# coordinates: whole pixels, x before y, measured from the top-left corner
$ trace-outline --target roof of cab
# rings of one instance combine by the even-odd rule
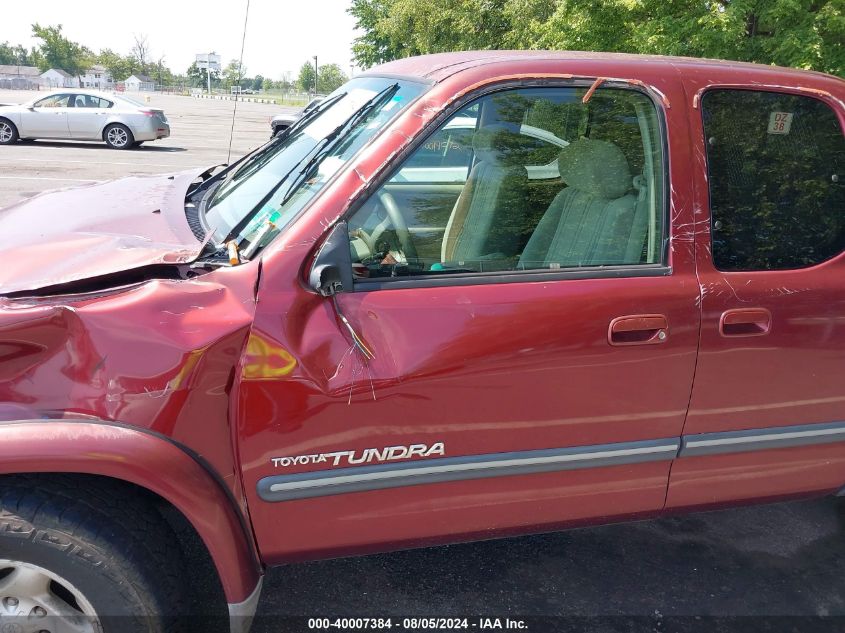
[[[806,78],[810,74],[820,78],[844,80],[823,73],[744,62],[698,58],[575,51],[531,51],[483,50],[442,53],[405,58],[389,62],[369,69],[365,74],[374,75],[386,74],[424,79],[437,83],[463,70],[488,65],[530,61],[551,61],[570,62],[576,67],[579,62],[600,61],[617,64],[621,70],[646,65],[666,66],[674,68],[692,67],[734,70],[747,77],[748,73],[758,72],[765,75],[793,76]]]

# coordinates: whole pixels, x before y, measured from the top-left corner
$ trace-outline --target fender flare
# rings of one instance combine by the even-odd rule
[[[250,530],[233,499],[215,473],[195,454],[171,439],[151,431],[107,421],[57,419],[0,422],[0,474],[45,473],[73,473],[105,476],[131,483],[155,493],[173,505],[192,524],[210,553],[229,603],[240,603],[252,596],[261,579],[262,570]]]

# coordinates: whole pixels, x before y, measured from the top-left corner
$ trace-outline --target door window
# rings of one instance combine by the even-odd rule
[[[712,231],[712,251],[715,267],[728,271],[800,268],[820,263],[845,250],[845,140],[834,110],[816,98],[773,92],[734,90],[708,90],[702,100],[709,178]]]
[[[662,209],[664,172],[658,114],[652,101],[643,93],[628,89],[600,88],[584,103],[586,87],[507,89],[483,96],[461,109],[427,137],[382,186],[349,218],[353,263],[357,278],[594,268],[606,266],[636,266],[661,262],[663,223]]]
[[[56,95],[52,95],[36,102],[33,106],[38,107],[45,108],[68,107],[72,107],[69,105],[71,96],[70,94],[58,94]]]
[[[76,95],[74,99],[74,107],[79,108],[99,108],[104,109],[112,106],[112,102],[105,99],[90,95]]]

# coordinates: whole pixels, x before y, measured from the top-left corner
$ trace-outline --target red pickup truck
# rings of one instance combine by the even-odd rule
[[[0,622],[58,622],[79,631],[169,631],[166,617],[185,613],[185,539],[203,545],[217,570],[234,631],[247,629],[267,565],[533,532],[734,504],[838,493],[845,483],[845,81],[821,74],[739,63],[605,54],[485,51],[427,56],[388,63],[353,78],[278,137],[230,166],[164,176],[136,177],[36,197],[0,213]]]

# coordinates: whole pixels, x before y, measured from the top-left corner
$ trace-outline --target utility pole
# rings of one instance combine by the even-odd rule
[[[313,55],[315,71],[314,88],[314,97],[316,98],[317,94],[318,74],[318,60],[317,55]]]

